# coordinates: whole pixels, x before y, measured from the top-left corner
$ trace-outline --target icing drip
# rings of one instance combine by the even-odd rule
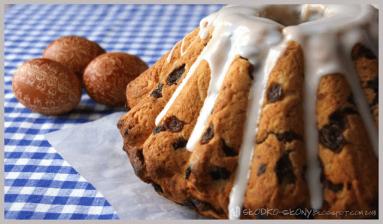
[[[186,147],[190,152],[198,142],[204,130],[208,118],[212,110],[219,92],[220,88],[233,60],[238,56],[246,58],[254,65],[259,64],[262,57],[262,53],[274,44],[279,42],[281,38],[280,33],[276,31],[281,27],[278,24],[266,22],[262,18],[254,24],[253,18],[249,18],[247,14],[240,14],[235,13],[235,7],[232,7],[232,14],[225,14],[225,18],[220,18],[220,15],[214,18],[213,24],[214,28],[212,40],[208,44],[208,48],[213,47],[214,50],[210,53],[201,55],[209,63],[211,70],[211,77],[208,92],[195,126],[187,143]],[[244,23],[237,24],[237,20]]]
[[[258,124],[260,117],[260,110],[263,103],[264,97],[268,74],[270,73],[280,55],[282,54],[286,46],[286,42],[282,42],[281,44],[269,50],[266,60],[270,63],[262,63],[259,69],[253,72],[254,81],[250,90],[247,116],[247,120],[245,126],[244,135],[239,153],[238,164],[232,190],[230,194],[229,206],[228,207],[230,219],[238,219],[240,215],[248,180],[249,178],[252,156],[255,149],[254,141],[258,128]]]
[[[202,60],[208,61],[211,72],[211,77],[207,96],[201,110],[195,126],[186,147],[188,150],[192,150],[202,134],[206,121],[212,110],[216,98],[225,76],[231,64],[235,57],[240,56],[247,58],[253,64],[258,63],[258,54],[281,40],[281,25],[273,21],[258,17],[256,18],[258,11],[251,9],[246,9],[236,6],[225,7],[225,9],[212,14],[201,21],[200,32],[200,38],[206,38],[211,28],[214,27],[211,39],[192,66],[164,108],[156,118],[155,123],[158,125],[190,78]]]
[[[370,138],[370,141],[374,150],[376,156],[378,157],[379,153],[378,136],[378,132],[377,128],[374,123],[372,115],[370,111],[368,103],[361,86],[359,81],[359,77],[354,68],[354,65],[350,57],[351,52],[354,45],[359,42],[364,44],[368,46],[372,44],[367,39],[364,32],[361,30],[353,30],[346,33],[342,36],[341,42],[346,56],[344,62],[343,61],[345,70],[346,78],[354,95],[354,100],[366,129]]]
[[[309,189],[312,208],[317,209],[321,208],[322,204],[322,193],[320,179],[320,165],[317,159],[318,141],[318,133],[316,125],[316,94],[320,79],[325,75],[335,73],[340,73],[344,75],[350,86],[359,111],[368,131],[375,152],[377,152],[377,131],[374,126],[371,114],[363,92],[359,83],[359,79],[355,71],[354,66],[351,60],[351,48],[357,43],[361,41],[358,37],[357,33],[363,32],[362,26],[372,20],[373,16],[372,8],[368,6],[362,6],[352,5],[348,6],[330,5],[324,7],[324,18],[319,20],[304,23],[297,26],[286,27],[283,31],[287,39],[291,39],[300,42],[304,52],[305,58],[304,118],[305,130],[305,139],[307,154],[307,171],[306,175]],[[347,47],[341,55],[338,50],[347,43]],[[345,39],[339,39],[339,36],[348,37]]]
[[[225,76],[231,64],[227,63],[232,61],[235,55],[231,44],[229,35],[222,36],[218,39],[212,39],[212,41],[208,47],[213,49],[210,54],[205,55],[206,59],[209,63],[211,72],[211,76],[208,90],[206,98],[202,107],[195,126],[191,134],[187,143],[186,148],[191,151],[199,140],[201,136],[205,126],[205,124],[212,110]]]
[[[310,193],[311,207],[318,210],[322,204],[322,188],[320,180],[321,169],[318,159],[318,133],[316,123],[316,117],[317,87],[318,89],[320,79],[325,75],[340,71],[341,67],[339,67],[336,44],[336,35],[322,35],[316,35],[307,40],[307,42],[303,46],[306,53],[306,49],[310,49],[310,52],[319,52],[315,54],[305,54],[305,62],[306,70],[305,68],[304,97],[304,120],[305,140],[307,156],[307,166],[306,177]]]
[[[173,57],[174,51],[178,44],[175,44],[170,51],[166,59],[166,62],[169,63],[170,62],[172,57]]]
[[[180,56],[183,56],[186,52],[191,44],[189,44],[189,46],[185,48],[185,38],[189,37],[187,36],[185,36],[180,42],[179,44],[179,42],[173,46],[168,55],[166,59],[166,61],[168,64],[171,60],[173,56],[175,48],[180,44],[181,45],[180,48]]]
[[[322,187],[320,181],[320,168],[318,158],[318,132],[316,124],[316,101],[317,89],[321,78],[325,75],[339,73],[344,75],[350,86],[356,105],[365,125],[375,152],[378,155],[378,134],[351,58],[351,50],[354,45],[359,42],[364,44],[376,52],[377,40],[376,30],[377,18],[377,10],[367,5],[291,5],[285,6],[286,12],[279,7],[260,5],[255,7],[227,6],[203,19],[200,24],[199,37],[203,39],[208,37],[210,31],[212,37],[177,88],[167,104],[156,118],[155,123],[159,124],[195,71],[199,64],[204,60],[209,64],[211,75],[207,96],[204,102],[195,126],[185,148],[192,151],[207,126],[206,122],[212,111],[222,84],[233,60],[239,56],[247,58],[254,68],[252,88],[249,94],[249,106],[242,144],[239,152],[238,165],[234,182],[229,201],[229,218],[234,219],[239,218],[247,186],[254,145],[254,140],[257,133],[259,119],[268,77],[279,56],[283,53],[287,42],[291,40],[299,42],[304,52],[305,69],[304,98],[304,119],[305,141],[307,153],[307,178],[312,208],[319,209],[322,205]],[[287,21],[281,15],[289,16],[288,27],[273,21]],[[182,40],[180,49],[181,55],[186,51]],[[167,57],[169,63],[174,48]],[[372,36],[371,41],[367,36]],[[262,17],[268,17],[274,20],[268,19]]]

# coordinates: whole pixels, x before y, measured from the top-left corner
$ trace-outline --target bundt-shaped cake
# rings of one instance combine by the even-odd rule
[[[151,67],[128,85],[126,92],[128,111],[117,123],[124,140],[124,147],[137,176],[154,187],[159,194],[181,205],[190,206],[204,216],[218,218],[376,218],[378,203],[378,77],[377,41],[378,10],[368,5],[260,5],[256,6],[227,6],[203,19],[197,28],[180,41]]]

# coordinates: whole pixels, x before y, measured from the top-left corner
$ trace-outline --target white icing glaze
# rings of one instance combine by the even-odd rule
[[[371,114],[361,87],[351,59],[351,48],[358,42],[362,42],[356,33],[364,32],[361,26],[368,23],[373,20],[374,13],[371,7],[367,6],[351,5],[347,6],[331,5],[327,5],[323,7],[323,18],[318,20],[308,22],[295,26],[286,27],[283,31],[286,36],[286,38],[300,42],[305,54],[305,77],[304,100],[304,111],[305,139],[307,154],[307,169],[306,176],[310,193],[311,207],[318,210],[322,204],[322,193],[320,179],[320,167],[317,159],[318,139],[318,134],[316,124],[316,92],[320,79],[325,75],[333,73],[340,73],[345,76],[352,90],[359,111],[368,131],[375,152],[377,152],[377,131],[374,126]],[[340,55],[339,48],[343,45],[347,42],[348,48]],[[347,36],[347,39],[340,39],[339,36]]]
[[[208,90],[208,94],[203,105],[195,127],[188,141],[187,147],[190,151],[198,141],[204,129],[205,123],[213,107],[221,85],[233,59],[237,56],[248,58],[251,63],[255,64],[257,61],[257,56],[262,50],[266,50],[273,44],[278,43],[281,39],[280,25],[273,21],[264,18],[256,17],[258,12],[251,9],[242,11],[243,7],[229,6],[222,10],[212,14],[202,20],[199,34],[201,38],[206,38],[208,34],[208,28],[214,27],[212,38],[191,67],[185,77],[177,88],[164,108],[156,118],[155,123],[158,125],[169,109],[202,60],[208,61],[211,72],[211,78]],[[224,13],[220,15],[221,12],[231,12],[229,13]],[[256,19],[257,23],[252,22]]]
[[[344,73],[347,80],[353,93],[354,100],[364,124],[370,138],[370,141],[377,158],[379,153],[378,136],[378,131],[373,119],[372,115],[370,111],[368,103],[366,99],[359,81],[358,75],[356,71],[352,62],[351,58],[344,58],[343,63]],[[353,30],[342,35],[341,43],[343,47],[344,53],[346,55],[351,55],[352,47],[358,42],[368,46],[372,45],[366,36],[365,33],[360,30]]]
[[[230,194],[230,199],[228,208],[229,212],[229,219],[236,219],[240,217],[240,213],[243,202],[249,176],[250,172],[252,155],[255,148],[254,140],[258,129],[257,125],[260,118],[260,110],[263,103],[268,74],[270,73],[280,55],[282,54],[286,46],[286,42],[282,42],[281,44],[271,48],[266,59],[269,63],[262,63],[260,68],[258,70],[254,70],[253,75],[254,79],[249,96],[249,100],[247,114],[247,120],[245,127],[242,143],[239,153],[238,163],[239,165],[236,171],[236,177],[234,181],[232,190]]]
[[[374,151],[378,154],[378,142],[377,131],[351,59],[351,49],[356,43],[360,42],[368,46],[376,52],[377,40],[377,10],[367,5],[285,5],[286,10],[292,10],[286,16],[298,15],[298,25],[284,26],[270,19],[259,17],[267,15],[263,10],[267,9],[270,14],[270,7],[262,4],[255,7],[228,6],[208,16],[201,21],[199,34],[200,38],[207,38],[211,30],[213,30],[211,39],[190,69],[164,108],[156,118],[156,125],[158,125],[191,77],[202,60],[207,61],[211,70],[211,77],[207,95],[194,128],[186,146],[188,150],[192,151],[206,127],[206,123],[211,112],[226,74],[233,60],[238,56],[246,57],[256,68],[253,75],[254,79],[249,97],[249,105],[243,140],[239,155],[238,165],[229,203],[229,218],[234,219],[239,217],[247,185],[254,146],[254,140],[257,133],[257,127],[266,84],[271,70],[279,57],[283,52],[287,42],[291,40],[299,42],[304,52],[305,66],[304,99],[304,117],[305,139],[307,154],[307,178],[312,208],[319,209],[322,203],[322,188],[319,177],[321,170],[317,159],[318,141],[318,133],[316,125],[316,95],[319,82],[324,75],[335,73],[340,73],[345,76],[353,93],[356,104],[367,129]],[[184,53],[182,42],[180,54]],[[288,21],[281,18],[275,18],[279,21]],[[279,7],[278,14],[284,14]],[[293,21],[289,17],[289,24]],[[274,18],[279,15],[270,15]]]
[[[174,51],[178,44],[175,44],[172,48],[168,54],[167,59],[166,57],[166,62],[169,63],[170,62],[172,57],[173,57]]]
[[[320,209],[322,202],[322,187],[320,181],[320,175],[321,171],[317,153],[318,145],[318,135],[316,121],[316,104],[317,88],[320,80],[323,75],[334,73],[341,69],[338,62],[336,43],[334,35],[324,35],[315,35],[308,40],[304,48],[309,49],[313,52],[319,52],[314,54],[304,54],[305,58],[304,106],[304,121],[305,139],[307,158],[307,167],[306,174],[308,185],[310,192],[311,206],[315,209]]]
[[[185,48],[185,38],[186,38],[191,34],[188,34],[188,35],[184,37],[181,41],[176,43],[172,48],[169,53],[166,59],[166,61],[168,64],[171,60],[173,56],[175,48],[179,45],[180,45],[180,56],[182,56],[186,53],[189,48],[190,45],[193,45],[191,44],[189,44],[189,46]],[[195,41],[194,39],[193,43]]]
[[[207,23],[214,26],[212,38],[207,47],[214,47],[214,50],[200,55],[209,63],[211,71],[211,78],[207,95],[195,126],[186,146],[188,150],[192,151],[194,147],[198,142],[205,128],[207,120],[213,108],[221,86],[231,64],[236,56],[241,56],[247,59],[254,65],[259,64],[262,59],[262,55],[266,51],[273,45],[279,42],[283,38],[278,30],[282,27],[274,22],[267,22],[261,17],[257,23],[253,22],[254,18],[251,18],[250,9],[248,13],[237,13],[237,7],[230,7],[231,13],[214,16],[212,21],[207,18]],[[252,14],[255,11],[251,10]],[[241,23],[236,23],[241,20]]]
[[[300,16],[300,20],[303,22],[319,19],[321,17],[323,17],[323,12],[325,8],[325,6],[320,4],[306,4],[301,6]]]

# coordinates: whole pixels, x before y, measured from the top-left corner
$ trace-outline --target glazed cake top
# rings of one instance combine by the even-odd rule
[[[187,143],[186,148],[191,151],[199,141],[201,137],[218,95],[220,88],[233,60],[239,56],[247,59],[255,68],[252,75],[254,79],[249,97],[249,105],[243,139],[239,155],[238,165],[229,203],[229,219],[238,218],[238,209],[242,206],[247,185],[252,154],[255,147],[254,141],[256,134],[267,81],[273,67],[289,41],[297,41],[303,50],[305,59],[304,107],[305,141],[307,152],[307,178],[312,208],[317,209],[321,207],[322,201],[322,192],[320,180],[320,167],[317,159],[318,137],[315,112],[316,92],[321,77],[328,74],[339,73],[344,74],[353,93],[356,105],[366,127],[375,152],[378,153],[378,144],[377,131],[357,75],[353,67],[350,55],[352,47],[357,43],[362,43],[376,52],[378,39],[378,11],[370,5],[308,5],[271,5],[243,6],[227,6],[201,20],[200,24],[199,37],[204,39],[211,35],[211,39],[193,64],[165,107],[156,118],[156,126],[160,123],[177,97],[194,73],[201,61],[206,61],[209,65],[211,72],[211,76],[206,98],[200,112],[195,126]],[[188,51],[181,46],[181,55]],[[173,49],[169,54],[168,60],[171,56]]]

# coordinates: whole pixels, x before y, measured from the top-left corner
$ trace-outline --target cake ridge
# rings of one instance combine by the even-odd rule
[[[247,183],[250,173],[250,165],[253,155],[253,151],[256,150],[255,138],[258,128],[258,124],[260,119],[262,106],[264,102],[265,94],[265,90],[267,82],[267,74],[269,74],[276,63],[279,57],[287,46],[287,43],[283,42],[273,47],[268,52],[265,60],[271,62],[268,64],[260,63],[264,65],[257,69],[254,69],[253,74],[254,80],[249,95],[248,115],[246,119],[246,124],[241,147],[239,153],[238,164],[240,164],[236,171],[236,175],[234,185],[230,194],[229,207],[229,218],[234,219],[239,218],[240,213],[237,213],[238,209],[240,210],[244,200],[244,195],[247,187]]]
[[[256,149],[255,138],[258,132],[258,127],[262,112],[268,79],[275,65],[290,42],[297,42],[302,49],[305,63],[304,73],[303,98],[304,141],[306,153],[306,161],[307,167],[306,176],[311,202],[311,208],[316,209],[322,208],[321,164],[318,158],[319,152],[319,129],[316,112],[318,100],[317,96],[321,80],[326,76],[336,74],[343,76],[349,85],[351,93],[354,97],[355,105],[359,112],[375,154],[378,155],[377,130],[358,76],[351,59],[351,51],[356,44],[360,43],[366,46],[374,46],[373,42],[365,32],[371,32],[365,27],[371,25],[376,17],[376,11],[369,5],[312,5],[308,4],[300,6],[286,6],[286,10],[295,10],[300,16],[301,24],[286,26],[267,18],[263,18],[263,12],[268,6],[259,5],[254,8],[235,6],[227,6],[205,18],[201,21],[198,34],[200,39],[211,38],[192,65],[163,108],[155,119],[155,125],[159,125],[178,96],[194,74],[198,66],[204,61],[208,63],[210,70],[210,80],[206,96],[192,132],[186,144],[186,149],[192,152],[194,148],[199,142],[202,135],[208,125],[207,121],[214,107],[219,91],[233,61],[239,57],[247,59],[254,68],[251,75],[253,78],[249,95],[246,121],[240,149],[234,182],[229,196],[228,215],[230,219],[240,218],[246,190],[250,173],[253,153]],[[184,43],[185,37],[172,48],[166,58],[165,63],[169,63],[177,45],[181,56],[189,49],[184,49]]]

